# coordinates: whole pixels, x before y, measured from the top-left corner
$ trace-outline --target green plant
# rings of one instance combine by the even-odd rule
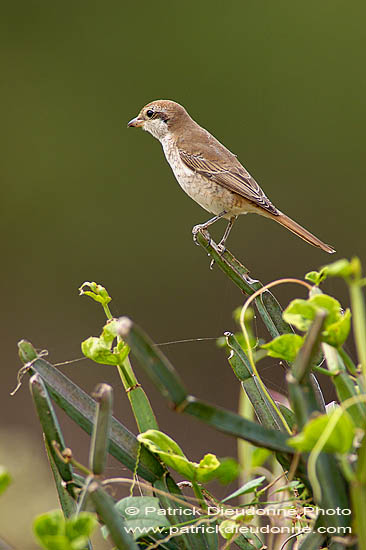
[[[11,482],[11,476],[7,469],[4,466],[0,465],[0,495],[3,493]]]
[[[236,334],[228,333],[218,343],[229,351],[229,363],[243,390],[239,414],[205,402],[189,394],[169,360],[139,327],[127,317],[114,319],[109,309],[110,296],[103,286],[85,282],[80,291],[101,304],[108,319],[99,336],[87,339],[82,345],[83,354],[98,363],[116,366],[127,393],[139,432],[137,438],[112,416],[112,388],[102,383],[91,397],[35,352],[31,343],[19,342],[20,357],[32,376],[30,380],[31,391],[44,434],[46,448],[65,520],[59,514],[42,521],[43,536],[47,538],[55,521],[63,539],[56,548],[63,550],[91,547],[86,541],[97,515],[105,534],[117,549],[156,548],[198,550],[235,547],[250,550],[268,547],[278,550],[291,547],[297,538],[298,547],[304,550],[356,548],[366,550],[366,526],[362,518],[366,497],[366,325],[361,268],[358,260],[342,260],[306,276],[306,281],[286,279],[264,286],[248,277],[246,268],[227,251],[221,253],[205,231],[197,234],[198,241],[222,270],[249,298],[236,316],[242,330]],[[147,396],[136,378],[129,358],[132,354],[176,412],[190,415],[220,431],[230,434],[240,441],[240,463],[230,458],[219,459],[212,453],[206,454],[199,463],[191,462],[172,438],[161,432]],[[79,463],[65,444],[52,403],[56,403],[80,426],[92,435],[88,467]],[[267,354],[282,360],[286,366],[290,408],[275,402],[258,373],[257,364]],[[342,277],[350,289],[351,309],[343,312],[338,301],[322,292],[318,285],[328,277]],[[293,300],[284,312],[268,288],[284,282],[298,283],[309,293],[305,298]],[[240,473],[243,481],[239,489],[219,502],[204,485],[213,478],[227,484]],[[272,339],[268,342],[256,341],[251,330],[251,315],[246,314],[251,303],[255,305]],[[318,372],[326,374],[334,385],[339,403],[326,408],[316,376]],[[103,479],[107,452],[131,471],[131,477]],[[352,322],[359,362],[354,363],[343,347],[351,328]],[[107,488],[119,482],[129,488],[129,496],[115,503]],[[83,517],[85,529],[78,538],[70,539],[67,528]],[[270,519],[272,527],[267,534],[260,522],[260,514]],[[186,492],[168,468],[185,477]],[[133,496],[137,481],[146,496]],[[34,529],[40,540],[38,519]],[[240,499],[239,504],[227,504]]]
[[[90,535],[94,529],[97,523],[96,516],[87,512],[82,512],[78,515],[68,519],[66,519],[60,510],[56,510],[37,517],[34,523],[34,531],[38,540],[46,550],[82,550],[86,547]]]

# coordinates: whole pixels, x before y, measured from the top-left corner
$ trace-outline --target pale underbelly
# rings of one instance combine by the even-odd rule
[[[222,214],[223,210],[227,212],[226,218],[252,212],[257,212],[262,210],[242,197],[228,190],[222,186],[199,175],[195,174],[194,177],[180,177],[175,174],[179,184],[184,191],[203,208],[214,215]]]

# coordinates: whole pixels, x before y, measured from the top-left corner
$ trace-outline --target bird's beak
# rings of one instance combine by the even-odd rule
[[[128,126],[129,127],[142,127],[144,123],[144,120],[138,117],[136,117],[129,121]]]

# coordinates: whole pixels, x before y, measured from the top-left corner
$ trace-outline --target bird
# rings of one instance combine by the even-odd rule
[[[335,249],[322,241],[279,210],[264,193],[259,185],[239,161],[237,157],[204,128],[194,121],[183,106],[172,100],[155,100],[144,106],[136,117],[128,122],[128,127],[142,128],[160,141],[166,158],[181,188],[204,209],[215,216],[204,223],[195,225],[192,231],[195,238],[197,233],[206,229],[222,217],[229,221],[218,247],[220,251],[224,251],[226,242],[234,223],[240,214],[255,213],[274,220],[310,244],[329,253],[334,253]]]

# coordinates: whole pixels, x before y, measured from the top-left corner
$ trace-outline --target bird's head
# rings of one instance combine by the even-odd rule
[[[160,140],[179,127],[186,119],[191,120],[185,109],[179,104],[173,101],[167,100],[156,100],[143,107],[138,115],[128,123],[128,127],[140,127],[144,130],[149,132],[156,138]]]

